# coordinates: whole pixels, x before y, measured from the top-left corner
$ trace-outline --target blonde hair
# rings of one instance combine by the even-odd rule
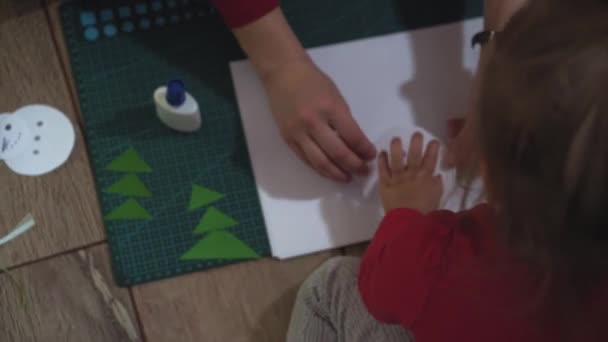
[[[476,122],[481,155],[487,166],[487,180],[492,198],[496,203],[503,233],[515,254],[527,260],[545,275],[547,293],[579,303],[581,298],[608,273],[608,3],[604,1],[552,1],[532,0],[529,5],[516,14],[495,41],[495,51],[485,70]]]

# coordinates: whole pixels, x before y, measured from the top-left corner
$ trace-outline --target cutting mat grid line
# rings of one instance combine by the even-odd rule
[[[245,58],[231,33],[206,0],[198,0],[98,1],[76,0],[61,6],[63,26],[83,116],[91,163],[104,216],[124,202],[128,197],[103,192],[123,174],[107,171],[106,166],[126,149],[133,147],[152,168],[153,172],[140,174],[140,178],[152,193],[154,197],[136,199],[154,218],[147,221],[105,221],[115,279],[119,285],[126,286],[233,263],[227,260],[181,261],[179,257],[201,240],[192,233],[206,209],[188,211],[188,203],[193,183],[224,193],[224,198],[213,205],[240,223],[228,229],[262,256],[270,256],[270,249],[232,84],[228,62]],[[456,7],[437,1],[417,2],[413,9],[403,8],[395,0],[336,0],[328,3],[323,0],[283,0],[282,6],[292,26],[306,47],[317,46],[448,22],[480,14],[480,0],[468,0]],[[174,78],[183,79],[188,90],[199,102],[203,118],[202,130],[193,134],[184,134],[171,131],[156,118],[152,97],[154,89]],[[84,24],[82,18],[83,13],[96,21]],[[418,15],[401,16],[411,11]]]

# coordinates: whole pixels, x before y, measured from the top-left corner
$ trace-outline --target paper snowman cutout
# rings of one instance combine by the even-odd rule
[[[18,174],[32,176],[41,175],[53,171],[67,161],[73,149],[75,142],[75,132],[71,123],[63,113],[54,108],[44,105],[27,105],[10,114],[6,113],[0,115],[0,160],[4,161],[9,168]]]

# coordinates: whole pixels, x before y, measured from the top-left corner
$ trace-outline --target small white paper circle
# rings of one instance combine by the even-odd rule
[[[58,110],[52,107],[44,105],[28,105],[17,110],[13,115],[24,122],[30,133],[30,142],[22,153],[12,158],[4,160],[8,167],[18,174],[32,176],[41,175],[53,171],[67,161],[73,149],[75,142],[75,134],[73,126],[66,116]]]

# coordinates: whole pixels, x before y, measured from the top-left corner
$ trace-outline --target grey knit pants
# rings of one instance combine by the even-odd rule
[[[414,340],[410,333],[398,325],[389,325],[378,322],[369,314],[358,292],[357,281],[360,259],[353,257],[336,257],[326,261],[323,265],[313,272],[300,288],[295,304],[287,337],[287,342],[386,342],[403,341],[410,342]]]

